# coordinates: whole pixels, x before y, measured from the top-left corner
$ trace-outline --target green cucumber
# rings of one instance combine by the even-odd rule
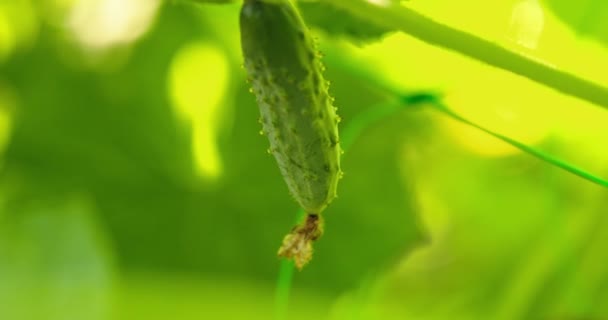
[[[300,268],[311,259],[311,242],[320,236],[322,227],[321,213],[336,196],[337,185],[341,176],[338,128],[339,118],[333,105],[333,99],[328,92],[329,84],[323,76],[324,67],[309,31],[294,5],[289,0],[268,2],[257,0],[245,0],[240,13],[241,42],[245,65],[260,111],[263,133],[267,135],[270,143],[270,149],[292,196],[307,213],[307,220],[284,239],[279,255],[293,259]]]

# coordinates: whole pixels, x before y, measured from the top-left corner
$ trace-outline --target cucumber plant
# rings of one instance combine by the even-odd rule
[[[313,38],[295,6],[290,1],[268,2],[257,0],[245,0],[240,12],[241,45],[246,68],[261,114],[262,133],[268,136],[271,151],[291,194],[307,214],[305,221],[284,238],[279,255],[293,260],[300,270],[310,259],[312,254],[312,242],[322,234],[323,221],[320,214],[336,196],[338,181],[341,177],[338,126],[340,120],[333,105],[333,99],[328,92],[329,83],[323,76],[323,66]]]
[[[199,2],[221,3],[242,2],[240,18],[242,51],[253,92],[256,96],[261,115],[262,133],[267,135],[270,142],[270,152],[274,157],[293,197],[307,213],[305,221],[284,238],[279,255],[294,260],[300,269],[311,259],[313,242],[322,234],[323,223],[321,213],[335,197],[338,181],[342,174],[340,168],[340,150],[337,125],[339,121],[332,99],[327,91],[328,85],[322,74],[323,68],[313,40],[298,10],[290,0],[192,0]],[[391,31],[402,31],[433,45],[450,49],[491,65],[525,77],[568,95],[608,108],[608,88],[517,52],[457,29],[441,24],[391,0],[380,3],[362,0],[323,0],[310,3],[302,8],[304,13],[324,12],[327,18],[310,21],[329,33],[337,33],[364,40],[376,39]],[[531,155],[597,184],[608,186],[608,182],[587,172],[476,124],[458,115],[439,102],[433,105],[435,110],[496,137]],[[368,82],[397,97],[402,96],[403,92],[371,76]],[[360,32],[361,23],[372,27],[373,33]],[[334,23],[343,18],[349,19],[345,26]]]

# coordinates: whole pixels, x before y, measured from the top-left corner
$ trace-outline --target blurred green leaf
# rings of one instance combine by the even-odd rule
[[[363,44],[380,40],[384,36],[393,30],[387,28],[357,17],[330,4],[321,1],[319,2],[300,2],[298,5],[305,20],[309,27],[317,27],[332,36],[340,37],[344,37],[358,44]]]
[[[574,1],[552,0],[545,0],[550,8],[554,11],[556,15],[573,29],[579,36],[592,38],[601,42],[605,45],[608,44],[608,2],[601,0],[582,0]]]

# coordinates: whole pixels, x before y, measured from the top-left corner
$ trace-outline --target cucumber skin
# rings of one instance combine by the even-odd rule
[[[278,3],[267,3],[257,0],[245,0],[240,15],[241,41],[246,70],[259,106],[263,131],[268,137],[270,144],[270,151],[274,156],[284,179],[293,197],[306,212],[320,214],[336,196],[337,185],[342,173],[340,169],[340,157],[341,151],[338,139],[338,126],[339,119],[332,104],[333,99],[328,93],[328,84],[322,76],[323,67],[313,41],[308,30],[293,4],[289,0]]]

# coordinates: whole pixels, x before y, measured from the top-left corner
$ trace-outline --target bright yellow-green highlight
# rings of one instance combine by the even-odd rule
[[[464,56],[425,43],[402,33],[395,33],[362,49],[356,48],[352,52],[375,64],[385,78],[407,90],[419,88],[446,92],[446,104],[457,113],[474,122],[528,145],[538,144],[550,136],[568,140],[580,144],[586,144],[605,132],[605,111],[577,99],[572,99],[514,74],[497,69]],[[608,81],[606,49],[603,45],[592,40],[579,38],[549,10],[542,8],[536,0],[519,0],[492,2],[477,0],[465,2],[432,1],[409,2],[405,5],[444,23],[493,41],[539,60],[546,59],[557,66],[601,83]],[[505,156],[521,152],[507,144],[478,130],[443,117],[439,117],[446,134],[465,149],[484,156]],[[595,159],[599,155],[595,154],[590,159]]]
[[[177,114],[192,126],[192,152],[197,175],[206,178],[214,179],[220,176],[222,172],[222,163],[218,147],[217,138],[222,116],[222,99],[225,95],[229,78],[229,67],[225,54],[218,48],[212,45],[203,43],[193,43],[182,48],[175,56],[171,65],[169,80],[169,91],[171,100]]]
[[[3,11],[0,11],[0,62],[6,59],[8,55],[12,52],[15,46],[16,42],[15,36],[10,24]]]
[[[377,64],[388,79],[404,88],[425,88],[446,92],[446,104],[455,111],[473,121],[527,144],[536,144],[546,137],[550,130],[550,122],[547,118],[548,110],[554,108],[548,101],[558,100],[563,97],[545,88],[526,81],[515,75],[501,71],[446,50],[441,50],[402,34],[395,34],[386,38],[381,42],[369,46],[358,53]],[[468,150],[486,156],[502,156],[521,152],[509,145],[484,133],[446,118],[440,117],[444,122],[442,126],[453,140]],[[412,59],[404,59],[403,52],[415,52],[424,60]]]
[[[35,12],[31,2],[27,0],[13,0],[9,1],[0,1],[0,63],[5,60],[16,50],[31,45],[37,36],[39,23],[36,18]]]
[[[529,84],[521,85],[514,76],[508,74],[488,76],[481,72],[478,76],[480,86],[474,86],[468,83],[460,86],[456,85],[457,90],[446,97],[446,103],[452,107],[455,111],[476,123],[482,124],[497,132],[529,145],[533,145],[542,141],[550,132],[551,124],[545,104],[548,99],[537,88]],[[510,145],[474,128],[458,123],[446,118],[442,118],[449,136],[468,150],[486,156],[505,156],[521,152]],[[480,85],[484,83],[489,83],[489,85]]]

